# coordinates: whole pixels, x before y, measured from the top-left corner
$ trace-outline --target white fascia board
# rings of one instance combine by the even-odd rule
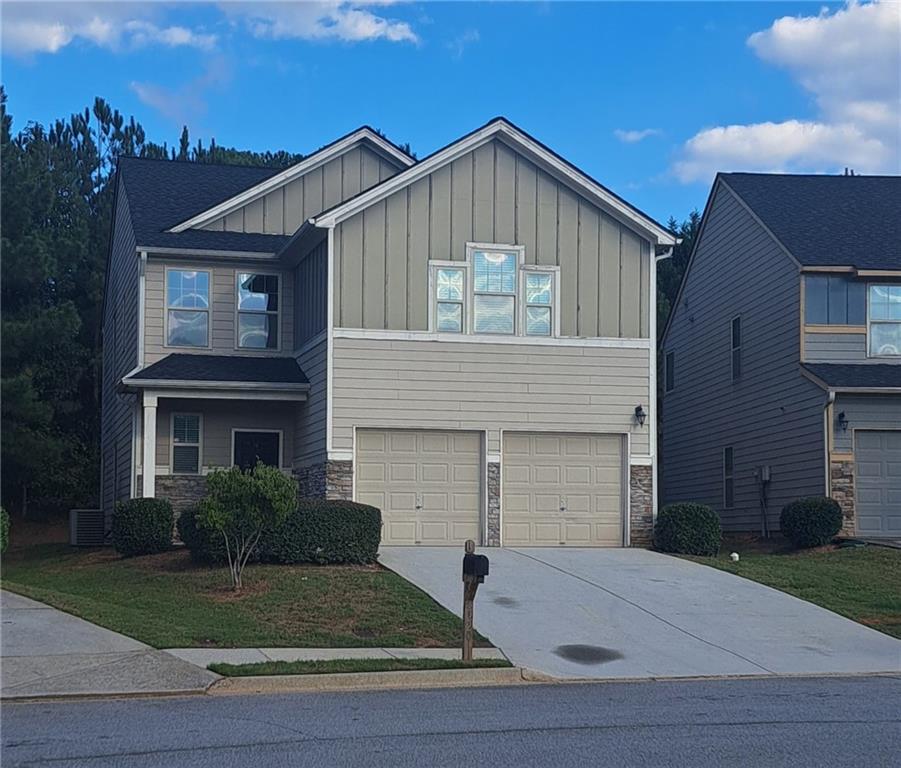
[[[372,204],[409,185],[496,137],[501,137],[513,148],[519,151],[549,173],[614,215],[632,224],[660,245],[675,245],[676,237],[648,218],[642,215],[602,187],[508,123],[498,120],[486,126],[362,194],[314,219],[317,226],[332,227]]]
[[[139,245],[135,247],[138,253],[144,252],[149,257],[161,256],[170,257],[227,259],[245,259],[267,261],[274,261],[277,257],[276,252],[244,251],[238,251],[173,247],[159,247]]]
[[[125,376],[122,381],[123,385],[140,389],[162,389],[219,390],[239,391],[252,400],[254,392],[271,391],[307,393],[310,388],[310,384],[296,383],[213,381],[148,379],[143,379],[138,376]]]
[[[378,153],[406,168],[417,162],[367,127],[363,128],[309,156],[290,167],[168,230],[177,233],[189,229],[201,227],[240,208],[299,177],[312,171],[344,153],[363,140],[368,140]]]

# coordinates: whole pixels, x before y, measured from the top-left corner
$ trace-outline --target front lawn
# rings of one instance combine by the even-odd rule
[[[460,644],[462,622],[405,579],[379,566],[312,566],[250,565],[245,572],[245,589],[237,595],[231,591],[227,569],[195,566],[184,548],[157,555],[122,560],[112,549],[79,550],[60,544],[39,544],[10,550],[3,559],[2,586],[158,648],[185,647],[452,647]]]
[[[760,542],[725,542],[717,558],[695,557],[691,559],[756,581],[816,604],[887,634],[901,638],[901,550],[875,546],[844,548],[827,547],[803,551],[790,551],[778,539],[770,545]],[[740,554],[740,561],[734,564],[728,557],[733,550]]]
[[[480,668],[508,668],[512,666],[511,662],[501,659],[475,659],[469,663],[458,659],[441,659],[419,658],[414,659],[384,658],[373,659],[345,659],[298,661],[276,661],[241,664],[216,663],[208,665],[210,670],[223,676],[236,677],[271,675],[293,675],[432,670]]]

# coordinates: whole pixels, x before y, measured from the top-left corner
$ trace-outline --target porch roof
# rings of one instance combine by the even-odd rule
[[[817,383],[829,389],[854,391],[889,390],[901,389],[901,364],[879,364],[875,363],[857,364],[813,364],[805,363],[802,367]]]
[[[139,388],[159,387],[174,383],[203,385],[236,384],[247,385],[247,390],[259,386],[267,388],[307,389],[310,381],[293,357],[261,357],[238,355],[233,356],[197,354],[173,353],[147,367],[129,374],[123,380],[123,384]]]

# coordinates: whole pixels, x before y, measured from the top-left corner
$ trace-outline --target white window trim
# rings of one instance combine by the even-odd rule
[[[170,474],[184,476],[192,476],[204,474],[203,469],[203,414],[198,412],[190,412],[178,411],[170,414],[169,429],[169,460]],[[174,420],[179,416],[197,417],[198,421],[198,443],[180,443],[177,445],[186,446],[197,446],[198,450],[198,463],[196,472],[175,472],[174,451],[176,446],[174,432]]]
[[[257,353],[274,353],[282,350],[283,343],[284,279],[282,273],[275,271],[269,271],[253,269],[235,269],[233,278],[234,304],[234,351]],[[243,310],[239,308],[238,278],[239,274],[248,274],[274,276],[278,279],[278,310],[274,312],[263,310]],[[277,346],[273,348],[266,347],[260,348],[240,346],[240,338],[239,317],[241,313],[248,314],[275,315],[277,327]]]
[[[731,318],[729,329],[730,353],[730,379],[733,383],[741,380],[743,373],[743,331],[744,333],[743,320],[741,314],[737,314]],[[739,322],[739,344],[735,347],[734,340],[734,324],[737,319]],[[738,351],[741,362],[739,368],[739,374],[736,378],[734,362],[736,350]]]
[[[722,451],[722,478],[723,482],[722,489],[722,498],[724,510],[735,509],[735,463],[734,446],[725,446]],[[726,470],[726,452],[732,450],[732,466],[731,473],[727,475]],[[732,485],[732,501],[731,505],[727,503],[727,496],[726,487],[727,479],[731,481]]]
[[[278,468],[282,469],[284,465],[284,435],[282,429],[254,428],[244,427],[242,428],[231,428],[231,444],[229,462],[229,466],[236,466],[234,459],[236,434],[241,433],[256,433],[279,434]]]
[[[518,299],[521,297],[519,315],[521,333],[515,334],[528,338],[558,338],[560,326],[560,266],[527,265],[523,264],[519,269]],[[525,287],[526,277],[530,273],[550,274],[552,278],[551,334],[547,335],[527,334],[526,311],[529,306],[544,307],[548,305],[528,304]]]
[[[674,350],[664,351],[664,393],[668,394],[675,390],[675,354]],[[670,372],[672,372],[672,386],[668,388],[669,376]],[[671,356],[673,363],[669,363]]]
[[[878,325],[883,324],[901,324],[901,321],[895,320],[871,320],[871,307],[870,296],[871,288],[882,287],[898,287],[898,283],[885,283],[877,282],[875,283],[867,283],[866,288],[866,352],[868,358],[892,360],[896,360],[901,359],[901,355],[885,355],[875,354],[871,352],[871,326],[874,324]]]
[[[164,312],[163,347],[173,349],[212,349],[212,295],[213,291],[212,272],[209,270],[167,265],[164,269],[164,281],[163,285],[164,299]],[[169,272],[187,272],[206,273],[208,280],[208,306],[204,308],[186,308],[170,307],[168,299]],[[170,310],[176,311],[201,312],[207,312],[207,345],[184,345],[170,344],[168,334]]]
[[[485,337],[513,337],[522,336],[521,307],[522,303],[521,280],[520,276],[525,257],[525,246],[508,244],[472,242],[467,242],[465,253],[466,263],[472,265],[474,253],[478,251],[501,251],[514,252],[516,259],[516,276],[514,286],[514,303],[513,332],[509,334],[501,333],[478,333],[474,331],[475,299],[476,294],[474,277],[471,279],[467,297],[472,307],[469,317],[466,333],[473,335]],[[512,295],[507,293],[483,293],[480,295],[488,295],[507,296]]]
[[[437,294],[437,271],[444,268],[461,269],[464,273],[464,292],[462,302],[462,324],[460,333],[447,331],[441,332],[456,336],[462,336],[468,333],[468,321],[470,305],[470,288],[471,264],[467,261],[437,260],[429,260],[429,295],[428,328],[430,333],[437,333],[437,305],[438,301]]]

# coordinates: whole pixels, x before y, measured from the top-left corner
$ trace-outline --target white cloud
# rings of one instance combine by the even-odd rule
[[[44,3],[4,2],[2,10],[2,45],[4,52],[19,56],[56,53],[77,40],[112,49],[141,47],[149,45],[162,45],[168,47],[188,46],[208,50],[215,46],[216,36],[179,26],[158,25],[151,20],[161,6],[153,3],[69,2]]]
[[[175,88],[171,88],[154,83],[131,81],[130,88],[137,96],[141,102],[154,109],[179,127],[186,125],[196,130],[198,121],[206,112],[208,107],[206,97],[209,91],[219,89],[228,84],[232,77],[232,67],[224,57],[215,57],[209,61],[203,74]]]
[[[852,2],[831,14],[825,9],[815,16],[778,18],[769,28],[750,35],[748,44],[760,58],[785,69],[814,97],[819,113],[814,120],[793,120],[713,127],[700,131],[683,146],[681,155],[672,168],[682,182],[708,180],[718,170],[731,170],[836,172],[846,165],[864,173],[901,172],[901,148],[899,142],[901,119],[901,5],[894,1],[863,4]]]
[[[372,7],[383,7],[392,3],[367,0],[355,2],[343,0],[328,0],[319,2],[281,2],[225,3],[220,6],[226,15],[243,20],[255,37],[273,39],[338,40],[348,42],[375,40],[419,43],[419,38],[407,22],[387,17],[368,9]]]
[[[645,128],[647,129],[633,130],[615,129],[613,133],[615,137],[624,143],[638,143],[649,137],[661,135],[662,131],[654,128]]]
[[[476,29],[467,29],[463,33],[447,43],[447,47],[452,53],[454,57],[458,59],[462,57],[466,48],[480,40],[480,32]]]

